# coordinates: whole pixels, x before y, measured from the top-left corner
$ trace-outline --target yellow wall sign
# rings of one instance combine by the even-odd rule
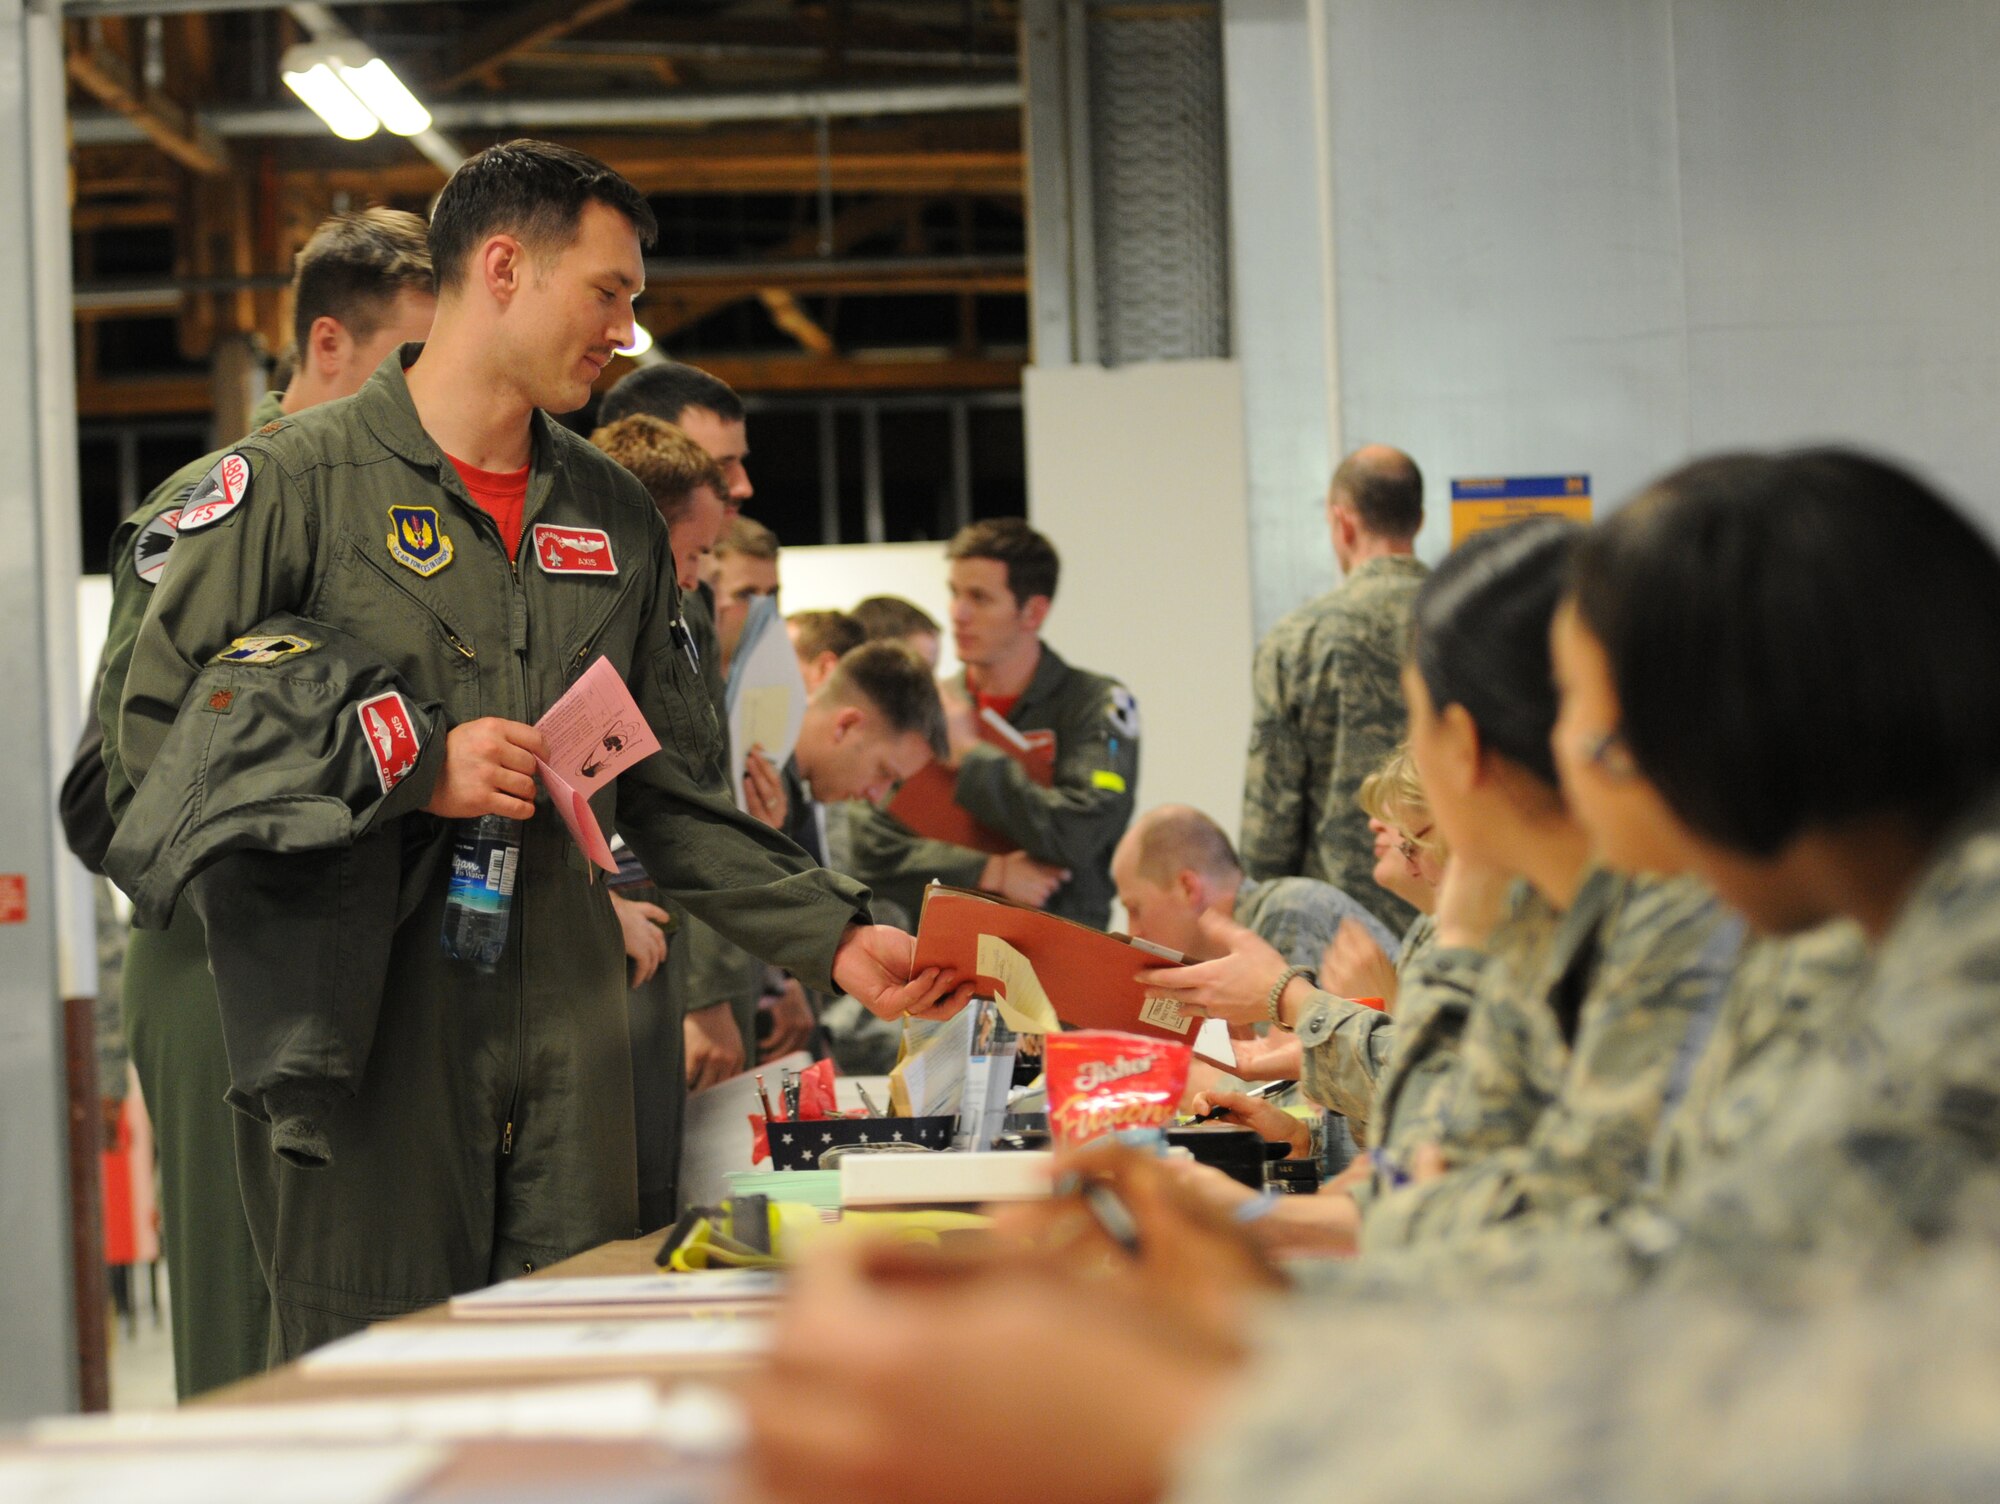
[[[1452,480],[1452,546],[1456,547],[1470,535],[1534,517],[1553,516],[1588,524],[1592,518],[1590,483],[1587,474],[1525,477],[1478,477]]]

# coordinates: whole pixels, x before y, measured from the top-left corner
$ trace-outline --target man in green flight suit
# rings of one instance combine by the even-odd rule
[[[961,807],[1019,849],[997,855],[919,836],[885,811],[861,805],[851,827],[853,869],[878,894],[918,914],[924,885],[933,880],[995,892],[1096,927],[1107,924],[1114,891],[1110,858],[1133,813],[1138,771],[1139,710],[1132,693],[1116,680],[1071,667],[1040,636],[1055,595],[1060,560],[1050,542],[1017,517],[975,522],[957,533],[947,550],[954,648],[966,668],[945,691],[956,771],[954,798]],[[983,712],[990,712],[1020,733],[1053,733],[1056,759],[1051,787],[1037,786],[1022,763],[978,734]]]
[[[184,901],[166,931],[132,930],[123,985],[123,1003],[133,1058],[152,1120],[159,1161],[177,1391],[182,1400],[263,1370],[271,1308],[243,1212],[244,1194],[269,1200],[269,1156],[245,1166],[241,1188],[234,1152],[234,1112],[224,1101],[228,1072],[201,922]],[[395,348],[428,332],[436,305],[425,224],[414,213],[376,208],[332,217],[318,227],[297,256],[292,288],[297,367],[284,393],[268,393],[251,414],[253,430],[329,401],[352,395]],[[115,532],[110,559],[112,605],[100,674],[101,750],[95,748],[108,816],[122,815],[133,793],[119,751],[117,715],[134,639],[175,540],[175,519],[192,490],[224,456],[221,451],[195,460],[164,481]]]
[[[449,727],[442,758],[380,763],[385,789],[411,778],[405,841],[436,846],[458,823],[492,814],[524,823],[505,954],[491,973],[447,958],[440,947],[448,880],[440,866],[395,931],[376,1033],[351,1096],[296,1061],[285,1094],[263,1093],[272,1129],[241,1119],[237,1153],[323,1151],[326,1168],[279,1165],[274,1216],[248,1209],[274,1299],[274,1351],[285,1358],[363,1325],[637,1232],[625,965],[618,925],[595,873],[550,807],[537,807],[533,759],[547,748],[533,724],[599,656],[611,662],[663,744],[594,798],[599,825],[617,828],[660,884],[738,942],[823,984],[843,987],[885,1016],[938,1008],[954,978],[912,971],[912,937],[868,924],[865,889],[813,867],[794,845],[736,811],[715,777],[719,731],[685,644],[665,523],[638,480],[545,415],[579,408],[616,349],[628,343],[655,221],[642,196],[601,162],[566,148],[523,140],[487,149],[459,168],[438,199],[429,234],[440,299],[431,341],[385,363],[355,399],[312,411],[242,443],[198,489],[135,646],[122,706],[123,758],[135,784],[143,780],[201,667],[272,612],[293,610],[368,643],[420,701],[442,704]],[[286,936],[211,922],[208,945],[266,959],[281,988]]]

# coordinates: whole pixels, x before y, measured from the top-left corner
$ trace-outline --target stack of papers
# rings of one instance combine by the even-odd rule
[[[800,1203],[812,1206],[825,1221],[838,1221],[841,1206],[839,1170],[787,1171],[732,1171],[728,1177],[730,1196],[763,1195],[774,1201]]]
[[[665,1363],[680,1366],[735,1363],[757,1356],[769,1345],[769,1323],[748,1317],[699,1315],[645,1320],[474,1322],[402,1321],[387,1323],[313,1351],[300,1360],[301,1371],[312,1377],[378,1373],[454,1372],[526,1369],[551,1373]]]
[[[276,1496],[291,1504],[384,1504],[402,1498],[441,1465],[447,1454],[443,1448],[429,1445],[350,1445],[312,1447],[154,1448],[111,1452],[35,1451],[0,1458],[0,1496],[12,1504],[100,1504],[107,1500],[143,1501],[147,1504],[267,1504]]]
[[[588,1313],[657,1315],[710,1313],[720,1310],[763,1310],[776,1302],[784,1291],[780,1278],[771,1272],[726,1270],[697,1273],[664,1273],[614,1277],[516,1279],[451,1299],[452,1314],[462,1318],[577,1316]]]

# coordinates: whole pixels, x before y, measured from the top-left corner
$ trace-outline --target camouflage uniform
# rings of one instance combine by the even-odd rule
[[[1462,1236],[1503,1221],[1553,1216],[1594,1195],[1628,1200],[1644,1182],[1649,1153],[1665,1114],[1681,1098],[1741,952],[1742,925],[1694,881],[1631,878],[1600,871],[1591,873],[1556,928],[1542,966],[1534,971],[1489,973],[1466,1030],[1456,1082],[1437,1141],[1452,1169],[1441,1179],[1394,1189],[1371,1204],[1363,1229],[1364,1252]]]
[[[1273,1310],[1225,1421],[1188,1455],[1168,1504],[1235,1504],[1253,1481],[1258,1504],[1312,1504],[1351,1499],[1380,1504],[1514,1504],[1524,1500],[1729,1504],[1982,1504],[2000,1496],[2000,1304],[2000,1256],[1967,1240],[1927,1259],[1894,1284],[1821,1306],[1805,1318],[1690,1294],[1658,1292],[1616,1306],[1550,1310],[1431,1300],[1370,1309],[1339,1302],[1294,1299]],[[1329,1353],[1367,1357],[1328,1369]]]
[[[1366,1142],[1367,1125],[1379,1081],[1393,1056],[1398,1035],[1394,1016],[1316,988],[1299,1022],[1303,1059],[1301,1086],[1305,1095],[1343,1117],[1359,1142]],[[1398,947],[1385,951],[1394,961],[1399,981],[1414,974],[1435,950],[1436,920],[1420,913],[1412,922]],[[1396,1014],[1408,1018],[1408,1010],[1399,1002]],[[1455,1016],[1462,1025],[1462,1011]]]
[[[1414,918],[1414,908],[1376,885],[1366,816],[1356,803],[1362,781],[1377,770],[1403,737],[1406,719],[1400,681],[1414,597],[1429,570],[1411,555],[1372,559],[1358,566],[1337,589],[1283,617],[1258,649],[1254,665],[1255,710],[1246,771],[1241,843],[1245,869],[1254,878],[1301,875],[1332,883],[1362,902],[1392,930],[1400,930]]]
[[[1977,810],[1943,842],[1876,949],[1871,971],[1844,1022],[1836,1016],[1759,1131],[1724,1162],[1689,1175],[1673,1206],[1682,1234],[1656,1251],[1671,1282],[1705,1286],[1738,1283],[1781,1298],[1797,1292],[1809,1274],[1869,1278],[1870,1271],[1904,1262],[1961,1222],[1997,1223],[2000,1150],[2000,923],[2000,800]]]
[[[1232,917],[1286,956],[1289,964],[1311,966],[1315,971],[1343,921],[1350,918],[1358,921],[1393,960],[1399,952],[1396,937],[1359,902],[1331,884],[1304,878],[1280,878],[1261,881],[1246,878],[1236,892]]]
[[[1485,949],[1431,945],[1421,962],[1403,971],[1394,1017],[1322,994],[1300,1019],[1298,1030],[1308,1063],[1308,1094],[1344,1115],[1371,1144],[1379,1165],[1398,1165],[1416,1145],[1439,1140],[1444,1113],[1455,1092],[1462,1037],[1475,1000],[1489,984],[1487,972],[1529,974],[1539,967],[1560,917],[1528,884],[1516,883]],[[1366,1208],[1377,1186],[1363,1182],[1355,1196]]]

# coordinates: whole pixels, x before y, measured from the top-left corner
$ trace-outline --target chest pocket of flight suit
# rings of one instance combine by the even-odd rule
[[[458,630],[442,612],[396,579],[349,535],[344,534],[335,546],[333,564],[309,608],[309,615],[349,632],[376,650],[418,697],[442,701],[453,724],[463,724],[482,715],[476,646],[468,635]]]
[[[655,665],[675,738],[692,771],[726,785],[725,740],[706,686],[697,668],[692,636],[677,609],[670,631],[671,650],[665,663]]]

